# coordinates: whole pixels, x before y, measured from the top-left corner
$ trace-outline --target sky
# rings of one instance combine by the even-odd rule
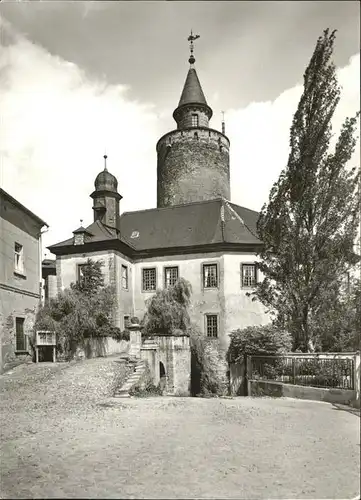
[[[42,239],[45,247],[69,238],[82,220],[85,227],[93,221],[91,194],[96,176],[103,168],[103,154],[108,154],[108,170],[118,178],[118,190],[123,197],[120,203],[121,212],[156,207],[156,143],[162,135],[175,128],[172,114],[178,103],[188,69],[189,49],[187,39],[191,29],[201,37],[195,42],[196,69],[209,105],[213,108],[212,128],[221,129],[221,112],[225,111],[226,133],[230,140],[231,201],[257,211],[267,200],[270,189],[287,163],[290,125],[302,91],[303,73],[312,55],[317,39],[326,28],[338,30],[334,54],[342,96],[333,120],[333,130],[336,136],[345,118],[354,115],[360,108],[360,4],[356,1],[321,1],[183,2],[171,1],[143,2],[133,1],[59,2],[50,0],[46,2],[2,1],[0,5],[0,186],[51,226]],[[355,166],[360,164],[359,142],[351,162]]]

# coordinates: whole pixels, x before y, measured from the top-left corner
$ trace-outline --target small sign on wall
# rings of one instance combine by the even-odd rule
[[[56,345],[56,333],[52,331],[37,331],[36,334],[36,345],[39,346],[47,346]]]
[[[44,347],[51,346],[52,348],[52,352],[53,362],[56,362],[56,333],[52,331],[36,331],[36,343],[35,345],[36,363],[40,362],[39,361],[39,347]]]

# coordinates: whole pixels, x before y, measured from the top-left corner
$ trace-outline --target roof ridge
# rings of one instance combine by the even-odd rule
[[[124,215],[129,214],[145,212],[147,212],[155,210],[159,211],[164,210],[168,210],[180,207],[184,207],[186,206],[203,204],[217,202],[223,201],[221,197],[220,197],[209,200],[203,200],[199,201],[191,202],[163,207],[157,207],[148,209],[144,209],[131,211],[126,211],[121,214],[121,218]]]
[[[229,201],[231,200],[226,200],[230,205],[234,205],[250,212],[252,212],[258,214],[261,212],[251,209],[250,209],[241,205],[239,205],[236,203]]]
[[[236,211],[227,200],[225,203],[225,204],[228,209],[236,215],[236,217],[250,233],[253,236],[258,239],[259,239],[258,235],[256,234],[254,234],[253,230],[246,224],[244,220]],[[243,208],[245,207],[240,207]]]

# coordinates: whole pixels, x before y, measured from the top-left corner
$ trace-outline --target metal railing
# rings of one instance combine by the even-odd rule
[[[344,358],[336,357],[303,356],[287,355],[280,356],[274,355],[251,355],[247,356],[248,378],[255,380],[265,380],[278,381],[283,383],[324,388],[333,388],[355,390],[355,366],[353,357]]]

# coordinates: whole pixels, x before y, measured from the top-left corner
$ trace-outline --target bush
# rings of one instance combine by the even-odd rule
[[[147,397],[158,396],[162,395],[162,391],[159,385],[155,386],[153,383],[149,382],[145,387],[141,387],[140,385],[136,385],[132,388],[130,389],[129,393],[131,396],[140,397]]]
[[[113,327],[111,331],[111,337],[118,342],[119,342],[123,340],[125,341],[129,341],[130,339],[130,332],[128,329],[124,329],[122,332],[119,328]]]
[[[69,288],[58,294],[57,298],[52,300],[38,311],[35,322],[32,343],[34,344],[36,330],[49,330],[57,332],[57,352],[67,360],[73,359],[78,347],[82,346],[85,338],[111,336],[120,337],[119,329],[113,326],[114,290],[110,287],[105,286],[101,270],[102,262],[95,262],[89,259],[84,269],[83,279],[77,284],[72,284]]]
[[[191,379],[191,391],[193,396],[198,395],[209,397],[212,396],[221,396],[226,394],[228,389],[227,368],[228,368],[225,357],[225,353],[221,348],[218,340],[205,337],[199,330],[192,326],[189,331],[192,362]]]
[[[230,363],[234,362],[239,358],[245,355],[246,353],[250,355],[283,354],[292,350],[292,338],[291,334],[276,327],[270,324],[271,325],[257,326],[253,326],[233,331],[230,336],[230,343],[227,354],[227,358]]]
[[[182,277],[174,285],[162,290],[158,290],[147,302],[147,311],[143,320],[144,327],[143,332],[144,337],[155,335],[172,335],[175,330],[187,331],[190,325],[188,310],[187,309],[190,303],[191,287],[190,283]]]

